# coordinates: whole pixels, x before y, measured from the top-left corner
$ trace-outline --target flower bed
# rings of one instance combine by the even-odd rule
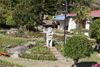
[[[50,49],[45,46],[41,45],[37,45],[31,48],[31,50],[34,51],[30,54],[25,53],[25,52],[21,54],[23,55],[20,55],[20,57],[29,59],[40,60],[57,60],[57,58],[55,58],[55,57],[51,51],[50,50]]]
[[[29,59],[38,60],[57,60],[57,57],[56,59],[54,55],[45,56],[47,55],[41,55],[35,54],[37,55],[32,54],[22,53],[22,55],[20,55],[20,57]]]
[[[96,64],[94,64],[90,67],[100,67],[100,63]]]

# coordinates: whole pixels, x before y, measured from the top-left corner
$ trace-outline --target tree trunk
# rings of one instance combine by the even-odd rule
[[[79,34],[81,34],[81,21],[80,19],[79,28]]]
[[[74,67],[77,67],[78,59],[75,59],[74,62]]]
[[[44,14],[42,14],[41,25],[42,25],[44,17]]]
[[[98,39],[96,39],[97,45],[97,51],[99,48],[100,44],[100,40]]]

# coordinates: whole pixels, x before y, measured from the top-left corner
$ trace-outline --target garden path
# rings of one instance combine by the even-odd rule
[[[64,62],[66,61],[62,55],[61,56],[60,51],[59,53],[55,47],[49,47],[51,51],[55,56],[55,57],[59,60],[57,61]]]

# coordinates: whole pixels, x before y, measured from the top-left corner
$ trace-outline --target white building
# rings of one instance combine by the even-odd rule
[[[76,29],[76,21],[75,23],[74,19],[76,15],[77,14],[67,14],[66,19],[66,30],[70,31],[72,29]],[[56,16],[52,19],[55,20],[59,20],[60,24],[60,30],[64,30],[64,28],[65,16],[57,15],[59,16]],[[91,11],[91,14],[90,15],[94,17],[91,21],[91,22],[96,19],[100,18],[100,10],[94,10],[96,11]],[[86,21],[82,22],[82,28],[89,30],[90,22]]]

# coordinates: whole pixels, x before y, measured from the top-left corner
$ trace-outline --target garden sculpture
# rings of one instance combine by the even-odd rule
[[[50,28],[49,26],[48,31],[45,31],[46,35],[46,41],[47,47],[49,47],[49,43],[51,48],[52,46],[52,42],[53,36],[53,32],[51,26]]]
[[[43,31],[45,34],[45,27],[43,27]]]

